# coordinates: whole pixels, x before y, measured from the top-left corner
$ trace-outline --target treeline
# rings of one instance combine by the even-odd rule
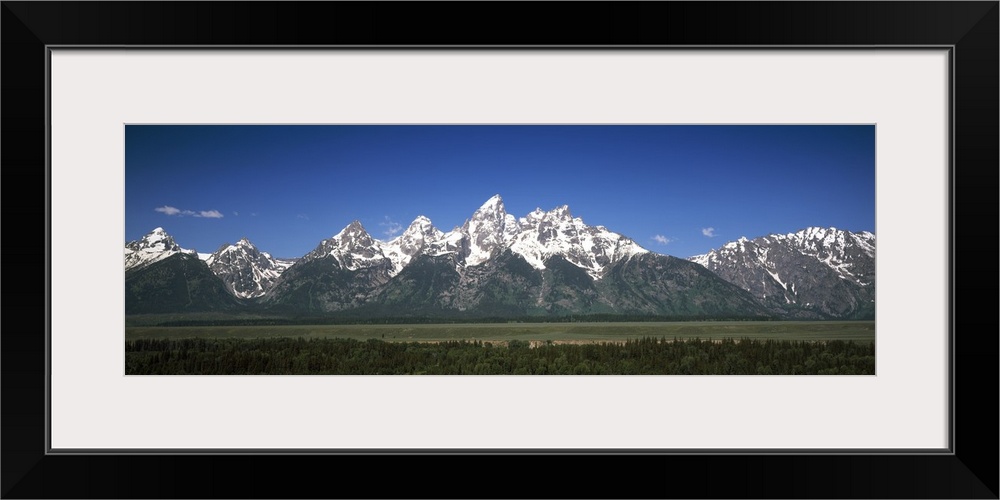
[[[384,325],[407,324],[435,324],[496,323],[500,324],[519,323],[575,323],[598,322],[674,322],[697,321],[773,321],[781,318],[753,316],[716,317],[708,316],[665,316],[630,314],[588,314],[563,316],[475,317],[445,316],[395,317],[363,317],[347,316],[264,318],[257,317],[204,319],[200,318],[160,321],[155,326],[266,326],[289,325]]]
[[[437,343],[396,343],[377,340],[277,338],[271,339],[145,339],[125,341],[125,374],[136,375],[161,374],[268,374],[392,375],[398,374],[462,375],[545,374],[611,375],[780,374],[860,374],[873,375],[875,368],[875,347],[873,342],[862,344],[851,341],[813,342],[745,339],[716,341],[659,339],[649,338],[630,340],[624,343],[564,344],[547,343],[533,348],[528,342],[515,340],[500,345],[477,341],[452,341]]]

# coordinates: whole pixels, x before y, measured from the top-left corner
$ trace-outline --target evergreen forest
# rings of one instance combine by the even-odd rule
[[[646,337],[622,342],[600,342],[579,344],[523,341],[491,342],[465,340],[438,342],[388,342],[380,340],[279,338],[257,339],[212,338],[144,339],[127,340],[125,347],[125,372],[129,375],[392,375],[415,374],[440,375],[845,375],[875,375],[875,342],[762,340],[755,339],[685,340]]]

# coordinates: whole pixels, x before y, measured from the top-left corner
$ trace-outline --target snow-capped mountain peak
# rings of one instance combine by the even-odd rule
[[[400,272],[416,255],[424,254],[433,256],[445,253],[455,253],[460,247],[457,242],[450,242],[444,233],[434,227],[430,219],[420,214],[401,235],[381,244],[383,254],[392,262],[392,270],[390,274],[394,276]]]
[[[550,211],[545,214],[546,218],[563,220],[568,219],[572,219],[569,209],[569,205],[562,205]]]
[[[778,243],[786,244],[801,253],[813,256],[833,267],[843,267],[844,259],[850,258],[850,254],[857,256],[862,254],[870,259],[875,257],[875,235],[868,231],[855,232],[840,230],[834,227],[809,227],[792,233],[782,234],[770,234],[752,240],[742,237],[735,241],[726,243],[720,248],[701,255],[690,257],[690,260],[708,267],[710,263],[718,261],[726,253],[735,251],[746,252],[748,245],[757,248]]]
[[[480,208],[476,210],[476,213],[493,213],[502,214],[506,213],[504,203],[501,196],[499,194],[495,194],[484,203]]]
[[[359,239],[371,239],[369,234],[358,220],[354,220],[333,237],[342,241],[355,241]]]
[[[180,251],[181,247],[177,245],[173,238],[161,227],[157,227],[135,242],[130,242],[127,246],[137,250],[141,249],[145,250],[166,251]]]
[[[212,272],[222,280],[235,296],[242,298],[252,298],[262,296],[268,291],[284,270],[291,266],[292,262],[288,261],[280,261],[271,257],[268,253],[262,252],[248,239],[244,237],[235,244],[224,244],[216,251],[203,260]]]
[[[465,222],[460,231],[466,236],[466,248],[463,256],[465,264],[473,266],[481,264],[493,257],[495,253],[510,243],[519,230],[516,219],[507,213],[502,199],[498,193],[492,197],[473,213],[472,217]]]
[[[605,268],[613,263],[647,251],[631,240],[619,234],[609,231],[602,226],[587,226],[581,217],[573,217],[567,205],[562,205],[547,212],[537,209],[520,220],[520,230],[510,247],[514,252],[522,256],[535,268],[544,269],[544,260],[557,255],[562,256],[575,265],[585,270],[595,279],[600,279]]]
[[[519,223],[523,225],[530,225],[536,223],[546,215],[546,212],[540,208],[536,208],[536,209],[525,216],[518,219]]]
[[[572,216],[568,205],[562,205],[546,212],[539,208],[519,219],[508,213],[500,195],[494,195],[485,202],[460,226],[446,233],[436,228],[428,217],[420,215],[397,237],[386,241],[373,239],[357,219],[334,236],[320,243],[317,248],[304,257],[305,261],[332,256],[342,268],[353,270],[386,264],[390,278],[396,275],[419,255],[435,256],[454,254],[459,268],[482,265],[508,249],[520,256],[537,269],[545,269],[544,261],[557,255],[584,269],[595,279],[600,279],[608,265],[647,251],[630,239],[599,226],[587,226],[581,218]]]
[[[568,205],[562,205],[548,211],[537,208],[520,219],[508,214],[500,196],[496,195],[488,200],[459,228],[443,236],[449,242],[461,243],[460,260],[467,266],[476,266],[486,262],[505,249],[509,249],[526,260],[535,269],[545,269],[545,260],[555,256],[562,256],[570,262],[584,269],[595,279],[600,279],[608,265],[647,251],[630,239],[601,227],[586,226],[582,218],[572,216]],[[452,247],[446,246],[438,252],[448,252]]]
[[[307,261],[327,257],[333,257],[341,267],[351,270],[371,267],[380,263],[386,259],[381,247],[381,242],[373,239],[358,220],[354,220],[333,237],[322,241],[313,251],[303,257],[303,261]]]
[[[125,271],[145,266],[175,254],[182,253],[196,255],[195,251],[181,248],[174,240],[162,227],[157,227],[138,240],[128,242],[125,246]]]
[[[837,258],[844,248],[851,246],[856,246],[869,257],[875,257],[875,235],[869,231],[853,232],[838,229],[834,227],[827,228],[819,227],[810,227],[794,233],[789,233],[785,235],[774,235],[779,239],[784,238],[806,250],[820,252],[832,252],[833,258]]]
[[[171,238],[162,227],[156,227],[146,235],[142,239],[149,241],[158,241],[164,239],[171,239]]]
[[[853,232],[830,227],[809,227],[795,232],[784,234],[772,234],[752,239],[742,238],[707,253],[688,258],[752,293],[760,299],[775,301],[780,307],[805,308],[795,313],[807,317],[811,313],[833,317],[848,317],[853,314],[864,316],[873,313],[875,278],[875,235],[869,231]]]
[[[425,232],[434,227],[433,226],[432,221],[427,217],[423,215],[418,215],[411,223],[407,230],[408,231],[412,230],[416,231]]]

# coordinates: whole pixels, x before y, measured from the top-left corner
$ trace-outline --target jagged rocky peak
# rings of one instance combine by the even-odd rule
[[[173,238],[161,227],[157,227],[139,239],[128,243],[126,246],[134,250],[163,251],[182,251],[181,247],[177,245]]]
[[[567,220],[571,220],[572,218],[568,205],[562,205],[557,207],[546,214],[548,218],[552,219]]]
[[[516,222],[515,218],[507,213],[505,205],[500,195],[496,194],[490,198],[474,212],[471,218],[467,221],[463,227],[469,227],[471,223],[487,224],[492,228],[497,228],[501,229],[512,221]]]
[[[751,251],[764,252],[767,247],[780,244],[804,254],[814,256],[828,263],[863,256],[873,258],[875,254],[875,235],[868,231],[853,232],[832,227],[809,227],[798,231],[785,234],[772,234],[752,239],[741,237],[705,254],[694,256],[688,259],[703,265],[719,260],[724,256]]]
[[[249,252],[252,253],[259,253],[259,252],[255,245],[247,238],[243,237],[234,244],[229,243],[225,243],[222,245],[214,252],[203,259],[209,266],[222,255],[233,253],[239,253],[244,254]]]
[[[525,216],[519,219],[520,224],[529,226],[535,224],[543,218],[547,214],[539,206],[536,209]]]
[[[218,249],[203,260],[211,267],[215,263],[220,261],[220,259],[229,260],[236,258],[245,258],[249,255],[255,258],[262,254],[252,242],[247,238],[243,237],[234,244],[226,243],[219,247]]]
[[[567,205],[563,205],[554,209],[544,213],[535,226],[539,232],[539,238],[546,238],[561,237],[573,238],[578,234],[579,230],[587,227],[581,219],[574,220]]]
[[[397,239],[407,244],[413,245],[418,244],[421,248],[424,243],[431,243],[443,237],[444,233],[434,227],[430,219],[425,216],[421,215],[414,219],[405,231]]]
[[[336,243],[336,247],[348,251],[365,255],[371,257],[381,253],[378,244],[366,230],[358,220],[354,220],[330,240]]]
[[[445,234],[436,228],[428,217],[422,215],[418,215],[401,235],[388,242],[390,243],[397,241],[409,246],[422,248],[424,243],[432,243],[442,238]]]
[[[709,252],[689,258],[753,294],[757,298],[776,307],[788,309],[797,317],[808,318],[834,317],[849,318],[864,318],[874,314],[875,279],[875,235],[867,231],[853,232],[830,227],[810,227],[786,234],[771,234],[753,239],[741,238]]]
[[[539,208],[520,219],[520,232],[511,246],[512,250],[523,257],[535,268],[544,269],[546,260],[555,256],[561,256],[571,263],[585,270],[594,280],[599,280],[608,266],[616,262],[647,251],[630,239],[619,234],[609,231],[602,226],[589,226],[579,217],[573,218],[568,205],[562,205],[546,212]]]
[[[430,219],[425,216],[421,215],[414,219],[405,231],[399,236],[382,244],[383,254],[392,261],[392,276],[396,275],[411,261],[414,256],[422,254],[432,255],[457,251],[461,246],[456,242],[449,242],[447,235],[434,227]]]
[[[179,246],[172,237],[161,227],[157,227],[139,239],[125,244],[125,271],[145,266],[177,253],[196,254],[195,250],[188,250]]]
[[[602,226],[595,227],[587,226],[581,218],[572,216],[568,205],[562,205],[546,212],[539,208],[519,219],[507,213],[503,198],[498,194],[489,198],[460,226],[446,233],[436,229],[428,217],[422,215],[415,218],[403,233],[388,241],[374,240],[364,229],[360,222],[354,221],[335,236],[322,242],[316,249],[305,257],[305,261],[333,256],[342,267],[352,270],[370,267],[388,262],[391,276],[395,276],[419,254],[434,257],[454,253],[459,268],[483,265],[509,249],[537,269],[545,269],[545,259],[558,255],[586,270],[595,279],[600,279],[608,265],[646,251],[633,241]]]
[[[225,244],[203,261],[215,275],[222,279],[231,292],[239,298],[254,298],[264,295],[273,285],[284,270],[291,266],[292,262],[288,261],[280,261],[261,251],[247,238],[243,237],[235,244]]]
[[[329,257],[333,257],[338,265],[346,269],[353,270],[372,267],[381,264],[387,260],[382,250],[380,242],[373,239],[358,220],[354,220],[334,236],[321,242],[314,250],[303,257],[302,262]]]
[[[423,215],[418,215],[411,223],[407,230],[407,231],[411,231],[425,233],[433,228],[432,221],[427,217]]]
[[[354,220],[337,234],[333,237],[339,239],[347,241],[362,239],[372,240],[369,234],[363,226],[358,220]]]
[[[516,219],[511,215],[507,214],[502,198],[497,194],[488,199],[481,207],[474,212],[471,218],[467,220],[460,230],[465,236],[466,241],[465,250],[462,256],[466,265],[476,266],[490,259],[503,247],[510,243],[519,231]]]
[[[818,251],[844,249],[854,245],[869,256],[874,257],[875,245],[875,235],[869,231],[853,232],[832,227],[827,228],[821,227],[810,227],[794,233],[789,233],[785,235],[776,235],[777,239],[785,238],[803,248],[814,251]]]
[[[495,214],[500,217],[504,214],[506,214],[505,206],[501,196],[499,194],[495,194],[486,201],[480,208],[476,210],[475,214]]]

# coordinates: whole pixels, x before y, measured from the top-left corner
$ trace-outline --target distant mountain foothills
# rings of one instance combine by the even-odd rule
[[[588,226],[565,205],[546,212],[538,209],[519,219],[507,213],[500,195],[490,198],[461,226],[442,233],[427,217],[418,216],[400,236],[386,241],[374,239],[357,220],[299,259],[275,259],[245,238],[207,255],[182,248],[161,227],[125,246],[125,314],[143,314],[213,312],[250,314],[286,318],[439,318],[464,319],[586,316],[615,318],[658,317],[720,319],[873,319],[875,311],[875,235],[827,228],[808,228],[796,233],[733,241],[704,255],[683,259],[650,252],[630,239],[601,226]]]

